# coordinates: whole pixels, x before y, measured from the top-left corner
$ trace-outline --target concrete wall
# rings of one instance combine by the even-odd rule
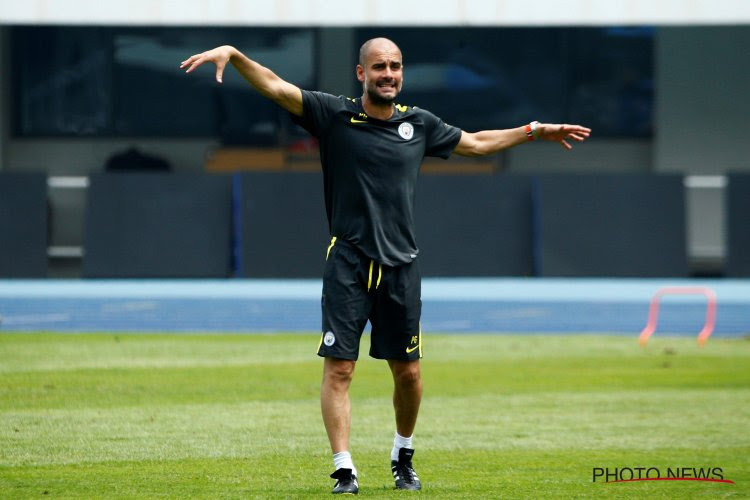
[[[8,60],[8,45],[7,41],[8,37],[6,28],[0,26],[0,172],[6,164],[5,156],[6,146],[8,142],[7,132],[8,134],[7,126],[10,100],[8,96],[9,90],[8,77],[10,69],[10,64]]]
[[[329,28],[319,31],[319,49],[318,53],[320,58],[317,65],[318,71],[318,89],[336,95],[343,95],[352,96],[360,93],[355,74],[355,66],[359,48],[356,44],[355,31],[351,26],[346,28]]]
[[[642,139],[619,139],[597,138],[595,129],[591,138],[586,144],[574,145],[573,150],[567,151],[555,143],[533,143],[514,148],[507,153],[508,166],[516,173],[559,172],[647,172],[652,170],[652,141]]]
[[[747,55],[750,51],[750,26],[726,27],[668,27],[659,29],[656,46],[656,134],[654,142],[654,167],[658,170],[710,174],[724,173],[731,170],[750,170],[750,142],[747,137],[750,102],[747,93],[750,88],[750,68]]]
[[[727,221],[726,204],[726,180],[722,175],[732,171],[750,171],[750,143],[747,139],[747,118],[750,114],[750,100],[746,97],[750,84],[750,67],[747,63],[747,55],[750,50],[750,25],[717,27],[664,27],[659,29],[656,41],[656,80],[655,135],[653,143],[653,166],[656,171],[715,176],[687,180],[686,205],[688,220],[688,237],[694,268],[710,271],[720,267],[726,256]]]

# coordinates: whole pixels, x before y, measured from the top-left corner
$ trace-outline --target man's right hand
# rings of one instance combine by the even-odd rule
[[[187,68],[185,73],[190,73],[206,62],[210,62],[216,65],[216,81],[221,83],[224,70],[230,62],[240,75],[262,95],[270,99],[285,109],[298,116],[302,116],[303,111],[302,92],[298,87],[285,81],[279,77],[271,70],[250,59],[234,47],[228,45],[224,45],[202,53],[193,55],[180,64],[180,68]]]
[[[217,82],[221,83],[224,70],[231,57],[236,53],[236,49],[232,46],[224,45],[202,53],[193,55],[181,63],[180,68],[187,68],[186,73],[190,73],[203,64],[207,62],[211,62],[215,64],[216,68],[216,78]]]

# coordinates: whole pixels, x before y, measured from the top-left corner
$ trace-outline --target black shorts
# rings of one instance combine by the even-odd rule
[[[422,343],[420,323],[421,309],[421,281],[416,261],[396,267],[382,265],[370,259],[349,243],[334,238],[328,250],[323,280],[322,309],[322,334],[318,349],[318,356],[354,360],[358,359],[360,339],[368,319],[372,325],[370,355],[376,359],[399,360],[416,360],[422,357]]]

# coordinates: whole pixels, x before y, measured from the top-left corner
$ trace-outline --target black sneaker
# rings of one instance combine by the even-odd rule
[[[330,477],[337,480],[336,484],[332,491],[333,494],[358,494],[358,484],[356,475],[352,474],[352,469],[346,468],[340,468],[330,475]]]
[[[421,490],[421,483],[412,465],[412,458],[414,454],[414,449],[402,448],[399,451],[399,457],[398,461],[391,461],[392,472],[395,482],[395,488],[403,490]]]

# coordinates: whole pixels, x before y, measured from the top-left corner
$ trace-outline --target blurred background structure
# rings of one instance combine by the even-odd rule
[[[723,2],[570,1],[565,3],[455,0],[396,2],[391,0],[238,2],[226,0],[99,2],[38,0],[2,4],[0,17],[0,277],[319,277],[327,237],[316,143],[281,110],[255,93],[230,69],[219,86],[207,67],[187,78],[177,66],[191,54],[229,42],[300,87],[353,96],[361,94],[354,73],[359,44],[374,36],[392,37],[404,52],[405,82],[400,102],[428,109],[465,130],[514,127],[533,121],[581,123],[595,129],[591,140],[567,153],[554,144],[529,144],[483,160],[425,161],[419,195],[418,230],[424,273],[428,276],[633,276],[637,277],[750,276],[750,143],[747,139],[750,78],[750,4],[742,0]]]

